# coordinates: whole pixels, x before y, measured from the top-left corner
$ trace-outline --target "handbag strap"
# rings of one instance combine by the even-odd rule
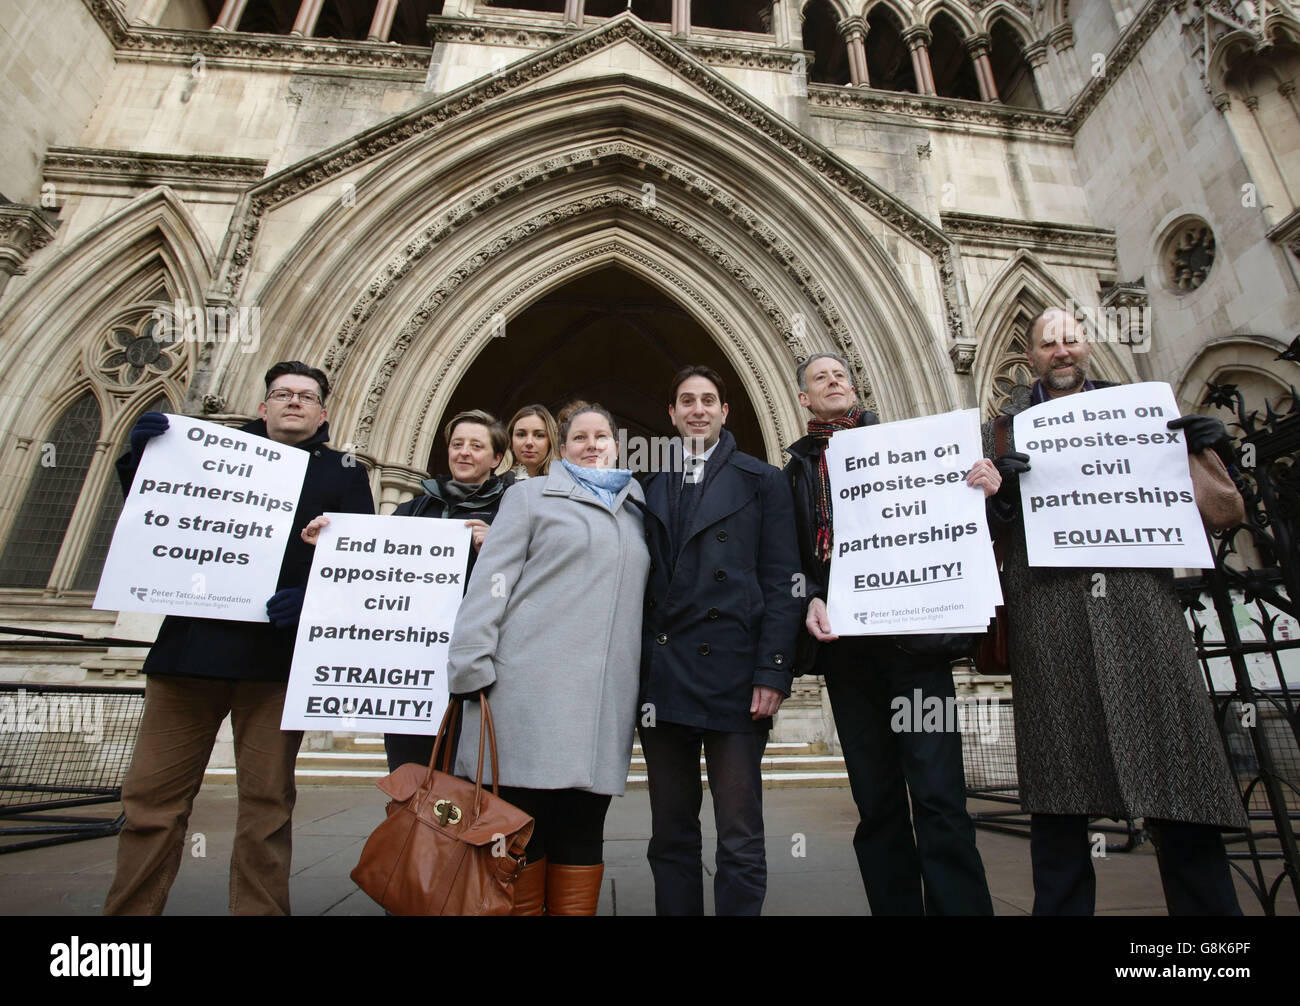
[[[450,772],[452,753],[451,738],[458,728],[462,709],[463,700],[459,697],[451,697],[438,731],[425,779],[426,790],[435,771]],[[442,757],[441,764],[439,764],[440,752]]]

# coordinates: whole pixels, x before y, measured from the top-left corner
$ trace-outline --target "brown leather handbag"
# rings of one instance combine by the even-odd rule
[[[535,826],[531,816],[500,798],[497,791],[499,772],[494,725],[486,696],[480,694],[482,715],[476,779],[472,783],[451,774],[453,738],[459,724],[464,700],[453,697],[445,712],[428,768],[412,763],[405,764],[376,784],[391,797],[386,818],[371,835],[351,876],[362,890],[393,915],[509,915],[514,905],[514,885],[525,864],[524,851]],[[491,749],[492,792],[483,791],[484,743]]]
[[[1203,522],[1212,532],[1224,531],[1244,521],[1245,511],[1243,498],[1219,456],[1212,448],[1197,453],[1189,454],[1189,469],[1193,484],[1194,496]]]

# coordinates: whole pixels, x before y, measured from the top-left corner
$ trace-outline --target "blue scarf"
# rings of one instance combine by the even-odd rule
[[[566,459],[561,459],[563,465],[577,483],[587,489],[612,511],[615,498],[632,478],[632,472],[627,469],[607,469],[576,466]]]

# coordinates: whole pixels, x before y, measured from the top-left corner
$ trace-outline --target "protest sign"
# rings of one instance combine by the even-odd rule
[[[149,441],[117,524],[96,595],[94,608],[267,622],[266,601],[274,593],[308,463],[309,453],[262,437],[183,416],[169,415],[169,430]]]
[[[1077,567],[1208,567],[1214,564],[1193,492],[1184,434],[1165,427],[1180,414],[1169,384],[1150,382],[1061,396],[1016,415],[1012,423],[1016,449],[1030,456],[1030,471],[1021,476],[1021,494],[1028,559],[1030,566]]]
[[[966,474],[982,454],[977,410],[966,410],[835,433],[825,453],[831,482],[834,536],[827,612],[836,635],[905,634],[941,632],[983,632],[1002,597],[986,521],[983,491],[965,485]]]
[[[435,734],[449,697],[445,672],[451,632],[463,593],[472,532],[461,520],[330,513],[330,524],[320,532],[298,629],[282,720],[282,730],[375,730],[404,734]]]

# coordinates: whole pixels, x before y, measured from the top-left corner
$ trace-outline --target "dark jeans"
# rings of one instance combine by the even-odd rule
[[[861,817],[854,839],[854,848],[873,915],[992,915],[991,900],[966,803],[960,734],[952,723],[939,730],[894,730],[891,723],[896,717],[911,728],[912,716],[897,717],[896,696],[907,700],[902,707],[909,715],[919,689],[921,701],[933,697],[942,702],[955,695],[948,659],[941,657],[908,655],[885,641],[849,638],[825,645],[818,669],[824,674],[853,795]]]
[[[702,915],[704,910],[702,854],[700,753],[703,746],[718,836],[714,890],[716,915],[760,915],[766,891],[765,837],[763,824],[761,763],[768,736],[766,728],[740,732],[711,731],[662,722],[653,728],[639,728],[647,765],[653,830],[647,855],[655,881],[656,915]]]
[[[1241,916],[1220,831],[1209,825],[1153,819],[1145,821],[1154,843],[1169,915]],[[1095,908],[1096,884],[1087,816],[1031,814],[1031,855],[1035,896],[1033,915],[1092,915]]]

